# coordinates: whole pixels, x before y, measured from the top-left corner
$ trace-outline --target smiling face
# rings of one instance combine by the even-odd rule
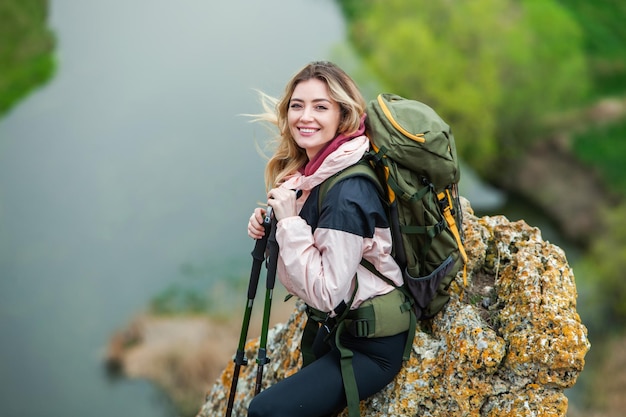
[[[290,132],[298,146],[305,150],[309,161],[330,141],[337,135],[341,114],[340,105],[330,97],[327,83],[315,78],[300,82],[296,85],[290,100],[287,115]]]

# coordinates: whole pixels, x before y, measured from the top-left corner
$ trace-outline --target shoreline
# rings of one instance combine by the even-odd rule
[[[128,325],[114,333],[109,339],[104,358],[104,364],[109,375],[131,379],[144,379],[156,385],[168,396],[183,417],[196,415],[204,402],[205,396],[236,352],[242,325],[243,311],[229,315],[226,319],[222,313],[217,317],[205,314],[191,314],[165,315],[142,313],[133,318]],[[284,303],[281,296],[273,300],[270,319],[270,328],[277,324],[286,322],[295,309],[295,299]],[[247,340],[260,336],[263,310],[263,299],[257,296],[250,323]]]

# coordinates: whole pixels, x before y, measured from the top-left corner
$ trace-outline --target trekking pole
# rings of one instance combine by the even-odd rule
[[[261,387],[264,365],[271,361],[267,356],[267,340],[272,300],[276,274],[278,251],[279,248],[276,239],[276,219],[272,217],[268,242],[268,256],[266,280],[266,294],[265,299],[263,320],[257,359],[257,371],[255,389],[254,395],[256,395],[261,391]]]
[[[257,290],[261,267],[264,259],[271,223],[271,207],[268,207],[264,221],[265,235],[256,241],[254,248],[252,252],[253,261],[248,288],[247,299],[239,342],[236,354],[234,360],[235,364],[226,413],[226,417],[230,417],[232,413],[235,395],[241,366],[248,363],[245,353],[245,345],[247,337],[253,305]]]

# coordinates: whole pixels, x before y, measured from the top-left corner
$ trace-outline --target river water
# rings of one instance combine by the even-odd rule
[[[160,0],[51,0],[50,24],[58,38],[56,76],[0,121],[0,393],[1,414],[8,417],[115,416],[151,417],[176,415],[174,410],[148,382],[108,380],[102,367],[102,353],[108,337],[147,305],[155,295],[184,278],[181,265],[204,265],[215,280],[246,275],[251,245],[244,228],[251,208],[263,198],[263,161],[255,148],[255,140],[264,140],[266,131],[247,122],[240,114],[260,111],[255,88],[279,96],[287,79],[306,62],[316,59],[345,60],[343,20],[333,0],[252,1]],[[499,204],[501,197],[486,191],[468,178],[461,184],[475,206]]]
[[[153,296],[181,278],[181,264],[210,264],[217,278],[233,265],[248,262],[251,244],[245,230],[250,210],[263,196],[262,161],[255,148],[255,139],[263,140],[266,130],[253,126],[239,114],[260,111],[255,88],[278,96],[291,74],[311,59],[330,58],[331,51],[344,38],[344,25],[333,0],[252,1],[160,0],[51,0],[50,24],[58,38],[58,69],[54,78],[0,121],[0,397],[0,414],[7,417],[116,416],[174,416],[174,412],[148,382],[111,382],[105,377],[100,356],[109,336],[145,306]]]

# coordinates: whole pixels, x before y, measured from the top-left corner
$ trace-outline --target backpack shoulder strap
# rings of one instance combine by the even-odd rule
[[[370,179],[375,184],[380,196],[384,195],[382,186],[379,179],[370,163],[365,159],[361,159],[360,161],[336,173],[324,181],[320,186],[318,198],[318,211],[321,210],[323,201],[329,191],[334,185],[347,178],[361,176]]]

